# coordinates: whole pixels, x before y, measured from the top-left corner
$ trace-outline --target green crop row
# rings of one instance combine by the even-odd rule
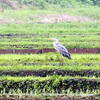
[[[98,89],[99,91],[100,87],[100,80],[99,78],[91,77],[93,78],[82,77],[84,78],[80,77],[71,77],[67,76],[67,77],[56,76],[44,77],[46,78],[34,77],[30,76],[26,77],[18,77],[2,76],[4,77],[0,77],[0,92],[4,90],[4,88],[6,92],[8,92],[12,90],[16,90],[15,91],[19,89],[20,90],[23,92],[32,91],[43,92],[43,91],[51,93],[53,91],[60,93],[63,91],[61,90],[67,91],[69,89],[75,92],[77,91],[81,91],[81,90],[83,91],[92,90],[90,91]]]
[[[62,62],[64,64],[62,65],[69,66],[89,66],[87,67],[91,66],[89,67],[94,66],[100,66],[100,55],[98,54],[72,54],[71,57],[72,55],[72,60],[69,60],[57,53],[46,53],[44,54],[28,54],[22,55],[18,54],[17,56],[17,54],[13,54],[12,56],[12,54],[0,55],[0,66],[17,66],[21,65],[24,66],[22,65],[26,66],[24,65],[28,66],[41,65],[45,65],[58,66],[58,65],[60,66]]]
[[[15,49],[32,49],[47,48],[53,48],[52,43],[53,41],[48,40],[53,37],[57,37],[66,48],[98,48],[100,47],[100,43],[99,40],[100,36],[99,33],[94,34],[92,33],[93,34],[88,33],[82,34],[66,33],[60,34],[54,33],[56,34],[18,34],[20,35],[14,34],[16,35],[12,34],[7,34],[5,35],[1,34],[0,45],[0,49],[12,49],[10,48]]]
[[[0,76],[0,80],[2,81],[3,80],[7,80],[11,81],[9,80],[17,82],[22,81],[29,80],[38,81],[43,82],[41,81],[52,80],[60,80],[58,81],[62,80],[64,80],[68,79],[66,80],[73,79],[77,79],[75,80],[80,79],[84,79],[82,80],[86,79],[91,81],[95,81],[100,82],[100,77],[93,77],[95,76],[91,77],[87,77],[75,76],[74,77],[70,76],[61,76],[57,75],[54,75],[50,76],[43,77],[31,76],[27,76],[21,77],[13,76],[15,77],[11,76]],[[99,85],[100,85],[100,84],[99,83]]]
[[[25,65],[19,65],[7,66],[9,65],[5,66],[0,66],[0,71],[18,71],[16,72],[21,71],[27,71],[25,70],[29,71],[32,70],[36,71],[41,70],[66,70],[64,71],[69,70],[70,72],[70,70],[74,71],[78,71],[87,70],[96,71],[100,70],[100,66],[98,65],[99,66],[93,65],[94,66],[90,65],[90,67],[88,63],[86,66],[78,65],[73,65],[75,64],[69,65],[65,65],[61,63],[54,63],[56,64],[46,65],[42,65],[40,66],[39,64],[35,65],[31,66],[33,65],[26,66],[28,65],[24,66]]]
[[[21,42],[17,43],[13,43],[11,42],[9,43],[10,42],[2,43],[0,45],[0,49],[7,49],[5,50],[10,49],[36,49],[49,48],[53,48],[52,41],[51,43],[49,42],[50,43],[44,42],[46,43],[41,43],[42,40],[36,43],[36,42],[31,43],[30,41],[29,45],[27,42],[26,45],[24,41],[21,45]],[[87,42],[83,41],[85,42],[79,42],[81,41],[77,42],[78,41],[72,42],[67,42],[67,41],[64,43],[63,43],[66,48],[99,48],[100,47],[100,43],[98,39],[97,41],[95,41],[91,43],[91,41]]]
[[[65,46],[65,47],[70,48],[99,48],[100,46],[99,37],[100,39],[100,33],[99,35],[100,30],[98,29],[100,29],[99,25],[100,23],[98,22],[83,23],[79,23],[75,22],[77,23],[68,23],[50,24],[24,24],[16,25],[17,24],[4,25],[6,24],[0,25],[0,38],[1,36],[0,43],[0,49],[30,49],[47,48],[52,48],[52,41],[49,40],[49,38],[55,37],[59,39]]]
[[[41,33],[42,34],[48,34],[46,33],[51,34],[59,33],[58,34],[64,33],[68,34],[66,33],[81,33],[79,34],[86,33],[98,33],[100,32],[99,28],[100,30],[100,23],[98,22],[82,22],[84,23],[80,22],[81,23],[77,22],[68,22],[64,23],[50,24],[33,24],[35,23],[31,24],[6,24],[0,25],[0,33],[4,33],[2,34],[7,33],[5,34],[10,33],[17,34],[15,33],[20,34],[26,34],[24,33],[29,34],[30,32],[30,34],[34,33],[37,34]]]

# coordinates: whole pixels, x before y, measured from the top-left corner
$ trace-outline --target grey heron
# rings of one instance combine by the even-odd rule
[[[62,45],[60,43],[58,39],[54,38],[51,39],[54,40],[53,45],[57,52],[58,52],[63,56],[69,59],[71,59],[71,56],[67,49]]]

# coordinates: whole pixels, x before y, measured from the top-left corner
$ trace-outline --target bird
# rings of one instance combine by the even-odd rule
[[[69,59],[71,59],[71,55],[68,51],[64,46],[60,44],[59,40],[56,38],[52,38],[50,39],[54,41],[53,44],[53,45],[57,52],[58,52],[63,56]]]

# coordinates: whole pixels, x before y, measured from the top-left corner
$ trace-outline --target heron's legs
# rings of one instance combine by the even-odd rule
[[[63,55],[57,54],[57,58],[59,62],[59,65],[62,65],[60,66],[64,65],[64,60],[62,56]]]

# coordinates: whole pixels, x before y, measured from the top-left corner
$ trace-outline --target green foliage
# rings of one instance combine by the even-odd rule
[[[0,25],[0,49],[29,49],[48,48],[52,48],[52,42],[48,40],[48,39],[52,37],[56,37],[68,48],[100,48],[100,20],[99,22],[100,16],[100,8],[98,7],[92,7],[95,6],[100,6],[99,0],[46,0],[16,0],[18,1],[20,5],[25,5],[31,8],[33,10],[19,10],[15,11],[11,10],[7,10],[3,12],[0,12],[0,18],[5,20],[10,21],[14,20],[16,22],[11,22],[8,24],[4,24]],[[76,76],[76,75],[72,77],[70,76],[60,76],[56,75],[44,77],[27,76],[23,77],[18,76],[14,77],[10,76],[0,76],[0,92],[3,93],[2,91],[5,90],[4,92],[6,93],[12,91],[12,90],[18,93],[20,92],[24,92],[26,93],[31,92],[36,94],[43,93],[67,93],[69,89],[70,90],[75,92],[79,91],[98,90],[100,91],[100,77],[96,75],[100,70],[100,55],[98,54],[72,54],[72,60],[69,60],[65,58],[61,58],[61,55],[60,55],[53,53],[49,53],[47,54],[42,54],[36,55],[38,54],[14,55],[0,55],[0,70],[1,72],[10,71],[17,71],[15,72],[27,70],[26,71],[30,70],[34,71],[43,70],[54,70],[77,71],[85,71],[83,70],[90,71],[95,71],[94,76],[92,75],[88,75],[90,76],[85,75],[83,75],[87,77],[80,76],[82,75]],[[40,23],[41,19],[42,18],[37,18],[37,16],[47,16],[50,14],[64,14],[62,13],[74,16],[83,16],[88,17],[92,20],[89,22],[69,22],[49,23],[43,24],[45,23]],[[4,5],[0,4],[4,9],[8,5],[2,4]],[[14,23],[18,23],[19,24],[14,24]],[[37,10],[35,9],[40,8]],[[43,10],[38,10],[41,9]]]
[[[21,4],[30,5],[34,7],[40,8],[44,9],[42,8],[47,8],[46,4],[47,5],[54,7],[51,5],[53,5],[64,8],[66,7],[70,8],[68,7],[74,7],[85,6],[89,5],[87,6],[100,6],[100,2],[97,0],[15,0],[17,1]]]
[[[99,38],[100,38],[99,32],[100,26],[98,22],[96,23],[68,23],[50,24],[23,24],[19,25],[14,24],[6,25],[0,25],[0,32],[2,39],[1,37],[0,44],[0,49],[34,49],[49,48],[53,48],[52,43],[53,42],[49,40],[49,38],[56,37],[60,40],[62,44],[64,44],[65,47],[70,48],[99,48],[100,46]]]
[[[23,6],[24,6],[24,5],[30,8],[46,9],[52,9],[53,7],[53,9],[57,8],[55,9],[60,8],[69,8],[82,7],[86,7],[95,6],[100,7],[100,3],[99,0],[13,0],[19,3],[16,5],[20,6],[18,5]],[[1,3],[0,6],[5,9],[10,8],[6,3]]]
[[[100,55],[98,54],[73,54],[72,56],[72,60],[68,60],[60,55],[59,55],[55,53],[50,53],[46,54],[33,54],[27,55],[29,54],[23,55],[13,55],[15,54],[11,55],[12,54],[4,55],[0,55],[0,70],[3,71],[8,71],[6,70],[11,71],[11,70],[13,71],[30,70],[56,70],[54,69],[59,70],[57,69],[62,70],[73,70],[77,71],[84,70],[99,70],[100,68]],[[63,59],[63,61],[60,60]],[[60,64],[63,63],[63,65]]]
[[[31,92],[32,91],[38,93],[52,93],[52,89],[55,93],[59,92],[57,93],[62,93],[62,90],[66,91],[64,92],[66,93],[68,89],[70,89],[74,92],[77,92],[77,90],[80,91],[86,92],[88,90],[93,91],[91,90],[95,90],[97,89],[98,91],[100,84],[100,78],[96,78],[92,77],[93,78],[83,77],[77,77],[79,76],[73,77],[67,76],[67,77],[51,76],[43,78],[37,77],[27,76],[29,77],[16,77],[6,76],[2,76],[4,77],[0,77],[0,86],[1,84],[0,92],[3,91],[4,88],[6,93],[10,91],[10,90],[14,90],[15,91],[19,89],[20,90],[24,93],[28,92],[27,91]],[[93,84],[90,84],[91,83]]]
[[[52,44],[50,40],[49,42],[47,38],[56,37],[68,48],[99,48],[100,46],[100,41],[99,43],[100,34],[99,36],[100,30],[100,20],[99,22],[100,16],[100,8],[98,7],[90,7],[86,8],[82,7],[80,9],[78,8],[74,8],[60,9],[60,8],[53,10],[55,9],[43,10],[18,10],[16,11],[8,10],[2,13],[0,13],[0,17],[6,20],[6,19],[10,20],[14,19],[16,23],[21,21],[24,24],[14,24],[14,22],[10,22],[10,24],[1,24],[0,27],[0,33],[2,38],[0,40],[0,49],[33,49],[47,48],[52,48]],[[37,18],[36,16],[46,16],[54,14],[55,15],[59,15],[59,13],[62,14],[77,16],[83,16],[88,17],[94,21],[88,22],[64,22],[54,23],[50,24],[50,23],[45,24],[43,23],[39,23],[41,19],[41,17]],[[91,10],[92,12],[89,11]],[[9,35],[9,39],[8,37]],[[8,35],[5,35],[6,34]],[[4,35],[6,36],[3,36]]]
[[[94,5],[95,6],[99,6],[100,8],[100,2],[97,0],[80,0],[82,3],[87,4]]]

